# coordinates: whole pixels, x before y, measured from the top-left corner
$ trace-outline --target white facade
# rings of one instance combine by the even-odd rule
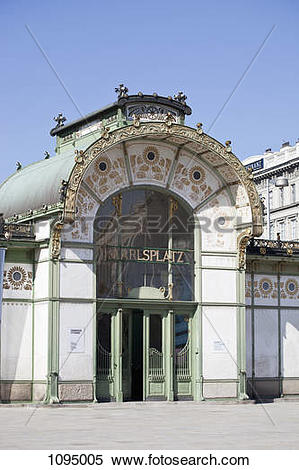
[[[248,168],[252,168],[255,182],[261,199],[266,207],[267,198],[267,180],[269,180],[270,220],[270,239],[276,239],[279,232],[281,240],[299,240],[299,228],[298,224],[299,216],[299,141],[293,147],[287,142],[284,143],[279,151],[273,152],[268,148],[263,155],[257,155],[246,158],[242,163]],[[279,177],[288,178],[289,186],[281,188],[275,186],[275,180]],[[261,238],[268,238],[266,228],[266,216],[264,223],[265,230]]]

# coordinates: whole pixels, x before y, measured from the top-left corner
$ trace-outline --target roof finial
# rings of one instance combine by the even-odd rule
[[[117,86],[115,89],[115,92],[118,93],[118,98],[127,98],[128,96],[128,94],[127,94],[129,90],[128,89],[124,84],[120,84],[118,88]]]
[[[231,144],[232,142],[229,140],[228,139],[225,143],[226,148],[224,149],[228,152],[231,152],[232,151]]]
[[[179,91],[175,96],[174,94],[174,99],[182,104],[186,105],[186,101],[187,97],[182,91]]]
[[[60,113],[55,117],[52,119],[57,122],[56,128],[59,127],[63,126],[65,121],[66,121],[66,117],[61,113]]]
[[[200,122],[195,126],[197,126],[197,130],[198,134],[202,134],[203,132],[202,125],[204,124]]]

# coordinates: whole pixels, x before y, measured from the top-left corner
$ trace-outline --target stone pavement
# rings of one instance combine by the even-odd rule
[[[184,402],[158,402],[136,403],[56,406],[51,407],[17,406],[0,405],[0,449],[7,449],[129,449],[299,449],[299,401],[280,401],[264,404],[248,404],[206,402],[202,403]]]

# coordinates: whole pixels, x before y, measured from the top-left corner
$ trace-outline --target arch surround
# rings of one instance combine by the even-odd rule
[[[223,200],[218,203],[218,208],[224,205],[230,208],[229,216],[240,217],[236,228],[237,246],[239,253],[239,266],[244,268],[246,246],[248,239],[253,236],[260,236],[262,232],[262,218],[260,201],[251,175],[232,152],[229,143],[225,146],[203,132],[201,128],[195,129],[183,125],[164,123],[138,123],[109,132],[103,132],[102,137],[84,151],[76,152],[75,163],[69,179],[64,208],[63,223],[74,224],[78,218],[84,196],[100,204],[113,193],[134,185],[154,185],[168,190],[187,202],[192,208],[195,215],[204,216],[217,212],[217,198]],[[148,177],[142,178],[142,164],[135,162],[130,149],[137,142],[143,142],[149,153],[153,147],[165,146],[172,147],[173,151],[162,163],[162,176],[145,170]],[[110,179],[99,177],[98,180],[91,174],[93,165],[101,159],[106,162]],[[99,193],[89,187],[92,182],[97,186],[110,185],[110,191]],[[111,152],[119,154],[112,168],[109,162]],[[56,255],[58,251],[55,230],[52,238],[56,239]],[[201,179],[210,176],[209,184]],[[190,194],[190,187],[195,188],[195,194]],[[62,230],[59,222],[57,230]],[[198,176],[200,170],[199,180],[195,180]],[[194,169],[193,175],[189,172]]]

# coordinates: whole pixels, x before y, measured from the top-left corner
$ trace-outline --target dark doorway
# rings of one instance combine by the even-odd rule
[[[132,378],[131,385],[131,399],[134,401],[143,401],[143,312],[139,310],[132,310],[132,345],[131,378]]]

